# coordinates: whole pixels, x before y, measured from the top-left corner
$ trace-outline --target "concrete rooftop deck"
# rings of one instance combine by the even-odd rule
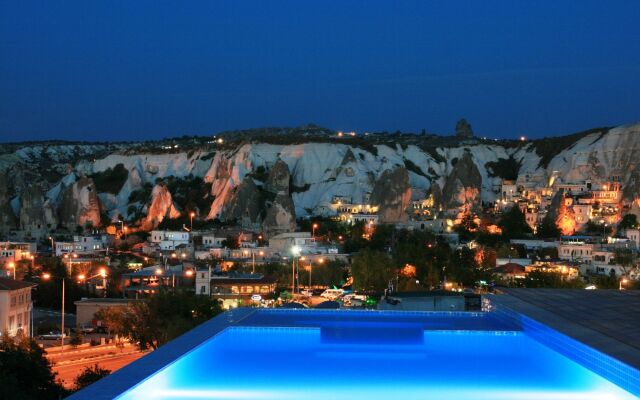
[[[499,289],[509,296],[495,295],[499,302],[515,311],[525,315],[583,343],[640,370],[640,291],[560,289]]]

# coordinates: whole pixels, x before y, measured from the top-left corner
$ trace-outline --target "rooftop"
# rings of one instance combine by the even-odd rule
[[[6,278],[0,278],[0,290],[7,290],[5,291],[17,290],[36,286],[36,283],[22,281]]]
[[[136,301],[134,299],[118,298],[84,298],[82,299],[74,302],[74,304],[86,304],[91,303],[112,304],[127,304],[132,301]]]
[[[640,342],[637,337],[640,330],[640,291],[564,289],[531,289],[514,288],[500,290],[509,296],[493,296],[498,302],[515,311],[525,315],[557,330],[587,345],[636,368],[640,368]]]

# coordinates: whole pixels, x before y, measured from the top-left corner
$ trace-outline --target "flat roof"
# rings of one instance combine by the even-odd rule
[[[37,286],[35,283],[17,280],[12,279],[8,278],[0,278],[0,290],[5,290],[9,291],[23,289],[32,287]]]
[[[640,341],[638,337],[640,330],[640,290],[595,290],[573,289],[548,289],[500,288],[506,295],[492,295],[491,299],[519,313],[523,314],[591,347],[623,362],[640,370]]]
[[[74,304],[78,305],[79,304],[96,303],[111,304],[125,304],[135,300],[134,299],[120,298],[85,298],[87,299],[82,299],[74,302]]]

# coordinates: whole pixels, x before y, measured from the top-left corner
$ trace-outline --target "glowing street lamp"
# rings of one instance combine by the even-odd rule
[[[51,246],[52,256],[56,255],[55,254],[54,241],[52,236],[49,236],[48,238],[51,242]]]
[[[192,211],[190,214],[190,231],[193,231],[193,219],[195,216],[196,215],[195,212]]]
[[[16,266],[14,262],[9,262],[8,267],[11,269],[13,269],[13,279],[16,280]]]
[[[291,252],[293,256],[292,259],[292,294],[296,293],[295,292],[295,288],[296,268],[296,257],[300,256],[301,249],[299,246],[295,245],[291,248]]]
[[[622,278],[619,283],[619,290],[624,290],[624,287],[623,286],[629,281],[625,278]]]
[[[106,282],[107,272],[106,268],[100,268],[99,273],[88,277],[86,275],[82,274],[78,275],[78,280],[81,281],[86,282],[92,279],[97,277],[101,277],[102,279],[102,287],[104,291],[104,295],[106,298]]]
[[[64,341],[65,335],[64,322],[65,313],[64,315],[65,307],[65,277],[58,277],[61,279],[62,283],[61,306],[61,353],[64,352]],[[45,272],[42,276],[42,280],[48,280],[54,278],[51,274]]]
[[[312,235],[315,241],[315,231],[318,227],[318,224],[317,223],[313,223],[312,228]]]

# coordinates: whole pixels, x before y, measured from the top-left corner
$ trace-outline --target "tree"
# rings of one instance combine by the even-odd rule
[[[70,344],[74,347],[75,347],[83,343],[83,336],[80,330],[76,329],[73,333],[70,340]]]
[[[560,236],[561,232],[556,223],[554,218],[551,215],[551,213],[547,213],[537,228],[536,233],[537,237],[542,239],[549,238],[557,238]]]
[[[222,311],[218,301],[209,297],[196,295],[191,292],[162,290],[150,298],[132,303],[125,307],[104,308],[96,313],[96,318],[105,322],[110,332],[126,337],[137,343],[141,349],[156,349],[171,340],[213,317]]]
[[[44,356],[44,352],[34,340],[25,337],[11,338],[5,331],[0,340],[0,398],[20,400],[56,400],[66,395],[66,391],[56,380],[48,359]]]
[[[375,250],[365,249],[358,253],[354,258],[351,269],[351,273],[353,278],[353,284],[356,289],[363,290],[369,290],[382,291],[387,287],[389,279],[392,275],[392,264],[391,260],[386,253]]]
[[[240,240],[239,235],[228,235],[226,239],[221,243],[224,247],[231,249],[235,249],[239,248],[240,244],[239,242]]]
[[[615,263],[622,266],[625,274],[627,274],[631,267],[635,262],[635,255],[631,249],[615,249]]]
[[[618,226],[618,230],[630,229],[634,229],[638,227],[638,223],[637,218],[635,214],[626,214],[621,220]]]
[[[498,225],[502,230],[502,234],[505,239],[524,238],[530,235],[533,232],[527,223],[524,215],[520,210],[518,206],[514,206],[502,215],[502,217],[498,223]]]
[[[314,262],[312,263],[311,270],[309,270],[307,263],[300,265],[300,277],[301,283],[306,284],[309,282],[309,272],[311,273],[312,285],[333,286],[340,286],[345,280],[345,265],[339,261],[325,261],[324,263]],[[290,274],[288,276],[290,279]]]
[[[478,224],[474,220],[473,216],[470,214],[466,214],[462,219],[459,225],[455,226],[455,230],[458,234],[461,239],[465,240],[469,240],[473,238],[475,232],[478,228]]]
[[[446,277],[448,281],[454,281],[468,287],[473,286],[480,280],[488,281],[491,277],[490,273],[480,268],[476,259],[475,251],[464,247],[463,249],[456,251],[449,263],[446,272]]]
[[[74,382],[76,390],[79,390],[109,375],[111,371],[107,369],[100,368],[98,364],[91,367],[87,367],[75,378]]]

